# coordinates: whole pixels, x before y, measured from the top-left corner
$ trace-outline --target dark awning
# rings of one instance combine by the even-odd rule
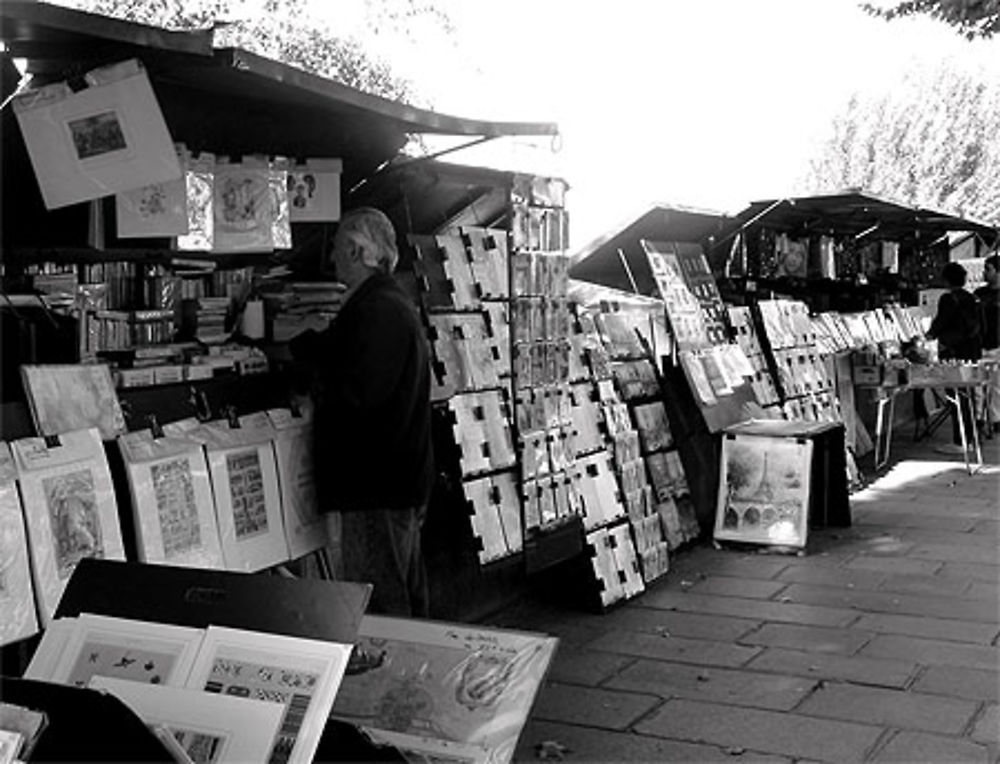
[[[986,223],[930,209],[910,206],[855,189],[834,194],[756,201],[735,216],[734,224],[714,246],[726,246],[729,239],[745,227],[760,226],[787,233],[794,238],[825,234],[839,237],[850,236],[862,239],[893,241],[912,246],[925,247],[950,233],[959,232],[977,233],[988,242],[996,242],[998,235],[997,228]]]
[[[639,294],[650,296],[655,294],[655,284],[640,242],[645,240],[696,243],[706,245],[723,232],[729,218],[722,213],[670,205],[655,205],[635,219],[598,237],[572,255],[574,262],[570,269],[570,276],[575,279],[611,287],[630,293],[635,291],[629,276],[629,271]],[[628,267],[622,261],[623,255]]]
[[[488,138],[523,135],[554,135],[559,131],[554,123],[498,122],[468,119],[442,114],[368,94],[315,74],[238,49],[213,49],[210,31],[176,32],[37,2],[6,0],[0,6],[0,35],[11,57],[28,59],[28,70],[42,82],[74,77],[99,66],[134,57],[144,62],[171,133],[194,150],[227,154],[260,153],[295,157],[324,156],[344,158],[345,183],[350,187],[397,154],[412,133],[424,133]]]

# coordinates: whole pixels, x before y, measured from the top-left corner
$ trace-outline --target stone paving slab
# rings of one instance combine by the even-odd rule
[[[962,733],[979,710],[979,702],[896,690],[839,683],[824,684],[795,710],[802,714],[881,725],[898,728],[957,735]]]
[[[731,669],[714,668],[640,659],[606,682],[605,687],[625,690],[638,693],[656,694],[663,698],[682,697],[697,700],[726,703],[776,710],[791,710],[816,687],[816,681],[799,676],[758,673]]]
[[[628,655],[709,666],[740,667],[760,652],[760,648],[750,647],[729,643],[662,635],[653,635],[634,632],[621,632],[601,637],[588,645],[590,649]]]
[[[781,581],[822,586],[827,586],[845,589],[876,590],[885,578],[874,571],[846,569],[840,567],[818,566],[812,565],[810,559],[800,564],[790,565],[779,573],[777,577]]]
[[[608,614],[608,619],[615,629],[666,634],[673,636],[722,641],[735,641],[741,636],[756,628],[762,623],[758,620],[641,607],[641,602],[637,602],[635,607],[623,608]]]
[[[979,564],[963,562],[945,562],[940,568],[937,574],[944,577],[965,577],[975,581],[980,581],[988,583],[994,583],[1000,580],[1000,564]]]
[[[934,575],[908,574],[892,574],[883,579],[877,588],[881,591],[895,593],[925,595],[944,597],[961,597],[967,593],[971,586],[971,582],[957,578],[945,578]],[[975,600],[977,597],[968,597]]]
[[[769,599],[773,597],[786,587],[787,583],[780,581],[762,580],[724,576],[711,575],[696,579],[691,583],[690,590],[700,594],[710,594],[757,599]]]
[[[564,649],[559,648],[556,652],[548,671],[548,680],[557,682],[597,686],[606,679],[618,673],[623,668],[635,660],[634,658],[578,648]]]
[[[532,710],[533,718],[559,722],[563,722],[614,730],[624,730],[661,703],[661,699],[655,696],[547,682],[541,687]]]
[[[915,615],[995,623],[1000,619],[996,601],[959,599],[878,592],[863,592],[856,590],[836,590],[832,588],[793,584],[781,593],[793,603],[840,608],[852,608],[860,611]]]
[[[898,635],[878,635],[859,651],[859,655],[866,657],[894,658],[914,661],[924,665],[941,665],[988,669],[995,669],[1000,663],[1000,651],[997,647],[976,645]]]
[[[819,627],[790,624],[767,623],[757,630],[741,637],[738,643],[757,646],[791,648],[805,651],[849,655],[855,653],[875,636],[874,633],[852,629]]]
[[[966,545],[936,544],[924,543],[916,546],[908,553],[912,558],[921,559],[936,560],[946,562],[954,562],[988,564],[996,565],[1000,559],[1000,551],[995,548],[979,548]]]
[[[877,557],[858,556],[846,562],[844,567],[853,571],[862,571],[883,572],[893,574],[915,574],[932,575],[946,567],[941,562],[926,560],[896,559]]]
[[[643,596],[645,606],[691,612],[750,618],[779,622],[799,623],[824,626],[845,626],[857,619],[858,613],[849,609],[766,601],[761,601],[677,591],[652,589]]]
[[[971,733],[971,738],[979,742],[988,743],[995,746],[1000,742],[1000,708],[995,703],[985,709],[978,719]]]
[[[635,726],[639,733],[695,742],[757,750],[792,757],[834,762],[861,761],[883,732],[881,727],[863,724],[823,719],[800,715],[679,699],[669,701],[649,717]]]
[[[792,758],[744,751],[736,758],[722,747],[677,741],[656,737],[594,729],[576,725],[555,723],[531,719],[527,724],[520,739],[512,761],[536,764],[540,759],[537,746],[546,742],[558,744],[566,749],[561,758],[568,762],[664,762],[698,762],[738,764],[792,764]]]
[[[875,503],[863,509],[854,514],[853,518],[856,523],[867,526],[872,525],[944,531],[956,533],[964,533],[972,530],[978,522],[977,518],[965,516],[955,516],[920,513],[909,511],[887,509]]]
[[[993,643],[999,633],[1000,625],[926,617],[877,613],[879,614],[863,614],[853,627],[862,630],[874,632],[988,645]]]
[[[901,764],[941,764],[947,762],[959,762],[972,764],[992,762],[992,758],[986,746],[967,739],[903,730],[895,734],[870,760],[878,762],[897,762]]]
[[[768,648],[748,663],[746,669],[757,671],[770,671],[787,674],[794,674],[811,678],[843,681],[902,689],[907,686],[918,670],[918,664],[912,661],[906,661],[889,658],[873,658],[839,655],[780,648]]]
[[[738,554],[731,551],[709,549],[704,553],[689,556],[681,552],[671,562],[672,567],[667,581],[699,573],[722,576],[741,577],[763,580],[775,578],[794,558],[767,556],[762,554],[746,555]]]
[[[965,668],[954,666],[930,666],[923,670],[918,678],[912,685],[912,689],[918,692],[961,698],[997,702],[1000,695],[1000,670],[987,668]]]

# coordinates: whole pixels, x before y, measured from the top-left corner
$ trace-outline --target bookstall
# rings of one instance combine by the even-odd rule
[[[671,353],[660,359],[671,426],[681,434],[680,451],[695,478],[691,487],[702,532],[720,539],[767,543],[762,505],[777,536],[796,540],[791,547],[804,547],[807,527],[851,524],[846,492],[862,480],[856,460],[876,449],[875,469],[884,464],[894,405],[903,392],[925,393],[936,385],[900,383],[909,373],[956,379],[963,370],[906,359],[905,349],[923,346],[934,299],[928,292],[948,256],[947,236],[951,231],[969,232],[975,245],[995,246],[998,233],[987,225],[927,210],[913,209],[855,191],[839,195],[755,203],[735,216],[660,205],[579,250],[570,277],[602,286],[604,296],[618,290],[662,301],[673,345]],[[981,384],[982,371],[966,370],[963,386]],[[801,482],[784,486],[774,473],[799,474]]]
[[[431,756],[502,760],[509,756],[556,645],[547,637],[458,627],[504,602],[523,587],[528,567],[540,570],[583,549],[581,503],[571,510],[569,485],[573,472],[555,387],[568,379],[566,272],[565,181],[401,157],[400,150],[412,134],[435,133],[485,140],[506,136],[556,134],[550,123],[499,123],[461,119],[387,101],[243,51],[213,48],[210,32],[171,32],[34,2],[8,2],[1,7],[2,62],[3,220],[0,254],[3,269],[0,506],[5,574],[0,603],[4,674],[15,676],[34,664],[18,691],[40,703],[36,681],[66,681],[76,670],[58,643],[61,634],[80,646],[99,633],[108,645],[158,644],[179,627],[196,630],[188,669],[218,664],[222,652],[256,664],[283,650],[278,636],[350,645],[368,639],[396,662],[355,667],[364,680],[343,682],[344,664],[331,668],[330,686],[349,690],[338,715],[365,730],[366,740]],[[325,535],[312,484],[311,405],[274,352],[319,315],[335,315],[340,298],[322,267],[341,209],[365,204],[382,207],[396,225],[402,257],[397,277],[421,309],[434,350],[434,415],[439,474],[425,532],[434,622],[350,618],[336,639],[307,625],[338,596],[299,576],[326,578]],[[381,697],[413,666],[430,661],[455,683],[419,691],[440,694],[449,719],[436,737],[440,719],[413,718],[408,728],[383,717]],[[118,688],[115,673],[101,688],[135,709],[170,708],[184,730],[183,712],[212,702]],[[248,591],[287,585],[296,613],[272,608],[270,623],[256,623]],[[273,709],[222,709],[212,712],[260,718],[264,747],[279,744],[288,720]],[[172,689],[187,691],[210,680],[176,667]],[[280,760],[308,760],[316,735],[300,750],[285,740]],[[37,755],[59,758],[50,735]],[[487,710],[472,694],[491,683]],[[159,594],[186,600],[169,613]],[[210,744],[196,735],[180,740],[185,747]],[[228,635],[225,629],[249,629],[255,636]],[[30,81],[13,63],[24,58]],[[193,617],[188,597],[204,606]],[[128,581],[158,592],[129,590]]]

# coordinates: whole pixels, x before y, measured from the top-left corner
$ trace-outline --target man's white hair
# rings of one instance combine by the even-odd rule
[[[345,212],[337,229],[362,248],[362,260],[365,265],[390,275],[394,270],[399,258],[394,227],[388,217],[381,211],[372,207],[361,207]]]

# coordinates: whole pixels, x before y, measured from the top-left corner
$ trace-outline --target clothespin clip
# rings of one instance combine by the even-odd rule
[[[237,414],[236,407],[232,405],[227,405],[224,410],[230,429],[239,429],[241,425],[240,426],[239,418]]]
[[[288,405],[292,418],[301,418],[302,414],[300,405],[295,397],[290,397],[289,400]]]
[[[152,436],[155,441],[166,437],[155,413],[151,413],[147,415],[147,422]]]
[[[212,420],[212,413],[210,405],[204,390],[197,390],[194,386],[190,386],[189,391],[189,401],[195,410],[195,416],[201,422],[206,422]]]
[[[61,447],[61,441],[58,434],[56,434],[44,435],[44,444],[47,449],[51,449]]]

